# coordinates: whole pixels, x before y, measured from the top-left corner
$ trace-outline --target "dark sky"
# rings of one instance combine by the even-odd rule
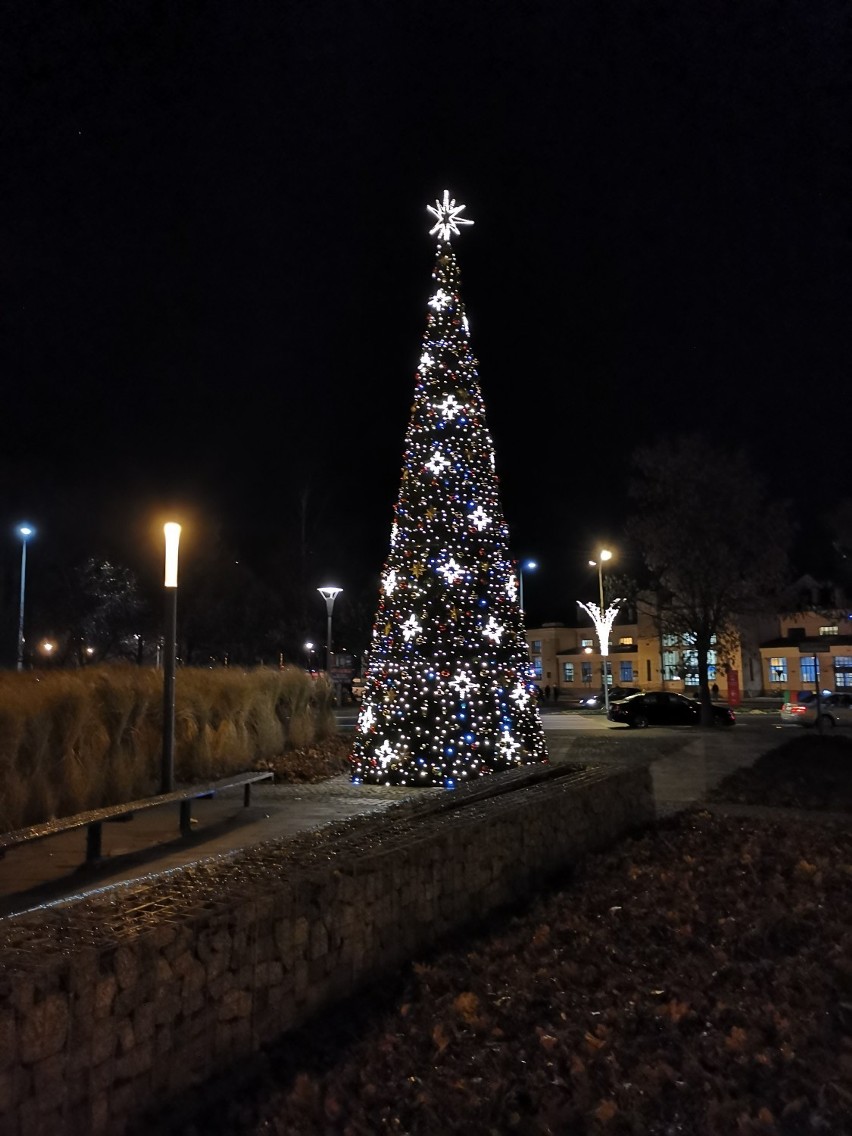
[[[540,578],[526,583],[527,606],[542,619],[573,612],[577,575],[599,539],[618,544],[632,449],[669,431],[698,428],[730,448],[745,443],[781,497],[849,492],[837,441],[850,412],[850,12],[840,0],[752,0],[747,4],[637,0],[467,0],[463,3],[363,0],[37,4],[13,0],[3,10],[0,222],[3,418],[0,501],[8,532],[24,516],[38,521],[43,558],[70,557],[111,535],[131,560],[146,525],[167,506],[191,507],[249,559],[286,565],[299,498],[307,491],[315,571],[354,590],[376,577],[385,554],[434,254],[425,207],[448,187],[476,223],[455,241],[515,553],[542,559]]]

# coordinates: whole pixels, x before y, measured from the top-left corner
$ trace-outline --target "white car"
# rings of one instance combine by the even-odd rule
[[[819,713],[820,723],[823,728],[832,729],[837,726],[852,726],[852,694],[832,693],[821,695],[819,701]],[[794,723],[809,727],[817,724],[817,698],[812,693],[806,700],[784,703],[781,710],[781,721],[789,723]]]

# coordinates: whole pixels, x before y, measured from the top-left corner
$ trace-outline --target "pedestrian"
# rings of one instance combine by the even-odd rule
[[[714,701],[718,699],[719,693],[719,689],[718,684],[714,682],[711,688],[712,697]]]
[[[555,705],[558,701],[560,691],[558,685],[554,685],[553,692],[553,699]]]
[[[544,688],[544,696],[545,702],[549,702],[550,699],[551,689],[549,684],[546,684]]]

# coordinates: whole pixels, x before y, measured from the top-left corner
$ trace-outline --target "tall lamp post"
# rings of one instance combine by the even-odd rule
[[[608,718],[609,704],[609,681],[608,640],[609,628],[605,636],[600,634],[600,628],[598,628],[601,648],[605,709],[605,713]],[[596,566],[598,570],[599,586],[599,609],[602,619],[604,612],[604,596],[602,571],[604,562],[609,561],[612,557],[612,552],[606,549],[601,549],[598,554],[598,559],[589,561],[590,566]]]
[[[23,523],[18,525],[16,531],[22,543],[20,582],[20,591],[19,614],[17,645],[17,671],[21,673],[23,669],[24,655],[24,623],[26,576],[27,542],[35,535],[35,528],[29,524]]]
[[[519,561],[519,604],[521,612],[524,612],[524,570],[535,570],[539,565],[533,560]]]
[[[164,525],[165,553],[164,593],[165,599],[165,629],[163,663],[164,677],[163,700],[163,719],[161,792],[166,793],[174,790],[174,737],[175,701],[176,633],[178,573],[178,554],[181,525],[170,521]]]
[[[331,668],[332,644],[332,613],[335,599],[341,593],[342,589],[338,587],[330,586],[326,586],[317,589],[324,599],[326,603],[327,615],[327,639],[326,662],[326,670],[330,678]]]

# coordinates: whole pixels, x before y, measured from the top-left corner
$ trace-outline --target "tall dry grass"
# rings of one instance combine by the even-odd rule
[[[87,809],[138,798],[158,792],[161,755],[162,717],[162,674],[127,665],[41,673],[0,673],[0,832]],[[322,740],[335,732],[332,690],[325,680],[314,680],[298,669],[212,670],[185,668],[176,675],[175,768],[177,782],[205,781],[256,767],[287,752]]]

